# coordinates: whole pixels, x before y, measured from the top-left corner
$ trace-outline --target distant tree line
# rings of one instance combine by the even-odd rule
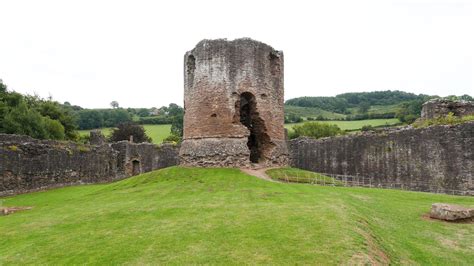
[[[317,108],[335,113],[346,114],[345,118],[331,119],[332,120],[354,120],[377,119],[397,118],[402,122],[407,123],[411,123],[419,117],[421,112],[422,104],[432,98],[438,98],[438,96],[431,96],[423,94],[416,94],[399,91],[388,91],[383,91],[348,93],[340,94],[333,97],[301,97],[288,100],[285,103],[286,105]],[[398,105],[397,111],[384,112],[380,113],[374,113],[368,112],[371,106],[377,106]],[[458,96],[453,95],[444,97],[453,100],[473,100],[472,96],[466,95]],[[306,119],[310,120],[330,120],[322,115]],[[350,112],[349,108],[357,108],[357,113]],[[298,118],[293,117],[292,120],[298,120]],[[287,113],[288,118],[291,117]]]
[[[418,95],[401,91],[392,91],[388,90],[386,91],[363,92],[339,94],[333,97],[302,97],[291,99],[286,101],[285,104],[289,105],[305,107],[314,107],[333,112],[344,114],[349,114],[348,108],[358,107],[360,113],[365,113],[373,105],[391,105],[403,102],[415,100],[426,97],[428,95]]]
[[[6,85],[0,78],[0,133],[22,134],[31,136],[40,139],[77,140],[79,136],[76,129],[93,129],[107,127],[117,128],[120,124],[123,132],[131,131],[138,132],[137,128],[130,125],[137,124],[171,124],[171,135],[170,140],[175,141],[181,139],[183,132],[183,123],[184,109],[178,105],[174,103],[158,108],[120,108],[118,101],[112,101],[110,109],[86,109],[76,105],[71,105],[68,101],[61,104],[51,99],[44,99],[37,96],[25,95],[8,90]],[[288,100],[285,104],[306,107],[314,107],[333,112],[347,114],[340,118],[332,118],[331,120],[358,120],[382,118],[396,118],[405,123],[412,123],[420,116],[422,104],[428,100],[437,96],[419,95],[398,91],[378,91],[374,92],[352,93],[340,94],[334,97],[302,97]],[[334,128],[312,124],[295,131],[297,135],[309,134],[315,136],[319,134],[313,132],[335,132],[339,134]],[[367,112],[372,105],[392,105],[398,103],[399,109],[395,112],[375,113]],[[285,113],[285,123],[298,123],[303,121],[303,117],[292,113]],[[444,97],[453,100],[474,100],[468,95]],[[306,117],[308,121],[321,120],[330,120],[321,114],[316,117]],[[357,113],[351,113],[348,108],[354,108],[358,109]]]
[[[82,109],[75,114],[77,114],[79,129],[92,129],[106,127],[114,127],[121,123],[128,122],[132,122],[132,117],[128,111],[122,108],[115,109]]]
[[[76,106],[72,106],[68,103],[65,103],[66,108],[70,108],[77,118],[78,127],[82,130],[109,127],[115,127],[122,123],[131,122],[139,124],[172,124],[176,120],[180,120],[184,113],[183,108],[172,102],[168,107],[164,106],[160,108],[124,108],[118,107],[118,102],[113,109],[86,109]]]

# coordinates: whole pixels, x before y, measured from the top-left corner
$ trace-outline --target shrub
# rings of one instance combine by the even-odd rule
[[[170,135],[163,140],[163,142],[179,143],[181,142],[181,137],[177,135],[173,134]]]
[[[133,141],[137,143],[146,142],[150,142],[153,140],[148,136],[147,136],[143,127],[143,126],[135,124],[131,122],[127,122],[125,123],[119,124],[117,128],[112,130],[113,131],[110,137],[110,141],[116,141],[129,140],[131,135],[132,137],[133,135]]]
[[[374,129],[375,128],[371,125],[364,125],[363,127],[362,125],[361,131],[373,131]]]
[[[333,136],[338,135],[344,133],[338,126],[334,124],[330,124],[315,122],[309,122],[302,125],[297,125],[293,127],[293,132],[290,132],[289,137],[294,138],[304,136],[315,138],[319,138]]]
[[[45,117],[44,121],[45,127],[48,133],[48,137],[51,139],[62,140],[65,138],[65,130],[63,125],[57,120],[53,120],[47,117]]]
[[[172,120],[171,129],[171,133],[179,137],[183,136],[183,116],[181,115],[176,115],[171,118]]]
[[[286,120],[283,122],[288,123],[298,123],[303,121],[303,118],[292,113],[288,114],[290,115],[285,116],[284,120]]]
[[[82,153],[89,152],[92,150],[90,148],[84,145],[79,145],[78,148],[79,152],[84,152]],[[72,153],[71,154],[72,156]]]
[[[76,142],[84,144],[89,143],[90,143],[90,135],[79,135],[79,136],[76,141]]]

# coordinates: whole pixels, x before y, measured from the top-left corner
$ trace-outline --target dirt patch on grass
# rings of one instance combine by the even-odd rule
[[[452,224],[457,224],[455,223],[464,224],[474,224],[474,217],[454,221],[450,221],[438,219],[431,218],[429,213],[426,213],[421,216],[421,219],[426,220],[424,221],[440,222]]]
[[[348,194],[351,196],[355,198],[364,202],[368,202],[372,201],[372,198],[368,196],[362,195],[352,194]]]
[[[0,216],[3,215],[7,215],[12,214],[19,211],[28,210],[32,209],[32,207],[0,207]]]
[[[350,265],[390,265],[390,259],[381,247],[376,238],[370,230],[367,221],[361,219],[358,221],[360,226],[356,226],[356,232],[360,234],[364,238],[367,249],[366,253],[361,252],[354,254],[351,258],[348,263]]]

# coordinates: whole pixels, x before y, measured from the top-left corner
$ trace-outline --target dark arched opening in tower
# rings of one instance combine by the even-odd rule
[[[266,131],[264,120],[261,119],[257,111],[257,107],[256,100],[254,95],[248,92],[245,92],[240,95],[240,123],[247,127],[250,132],[248,139],[247,145],[250,151],[250,161],[253,163],[257,163],[261,162],[264,158],[264,154],[265,150],[268,146],[269,141],[269,137]]]

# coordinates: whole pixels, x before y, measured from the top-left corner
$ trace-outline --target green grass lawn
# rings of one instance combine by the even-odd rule
[[[236,169],[202,169],[173,167],[144,174],[110,184],[77,186],[15,196],[1,199],[4,206],[33,206],[32,210],[23,211],[7,216],[0,216],[0,264],[165,264],[372,264],[376,263],[442,265],[469,265],[474,261],[474,228],[472,224],[449,223],[424,219],[423,215],[428,212],[432,203],[443,202],[474,206],[474,198],[392,190],[320,186],[269,182],[247,175]]]
[[[162,143],[163,139],[169,136],[170,134],[171,125],[143,125],[144,128],[146,132],[146,134],[152,138],[153,143],[158,144]],[[105,136],[109,136],[111,134],[112,128],[101,128],[101,130]],[[82,135],[88,135],[91,130],[79,130],[79,134]]]
[[[346,121],[336,121],[338,120],[330,121],[313,121],[316,122],[334,124],[335,124],[340,128],[343,130],[354,130],[361,129],[364,125],[379,126],[387,125],[388,126],[400,123],[400,121],[396,118],[392,118],[394,119],[370,119],[366,120]],[[292,130],[292,126],[300,124],[307,122],[313,122],[311,121],[304,121],[306,122],[299,123],[285,124],[285,128]]]

